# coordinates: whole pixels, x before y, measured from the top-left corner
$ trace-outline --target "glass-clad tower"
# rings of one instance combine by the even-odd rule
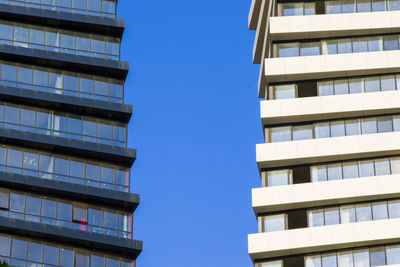
[[[257,267],[339,267],[400,266],[400,43],[400,1],[394,0],[252,0],[249,18],[249,28],[256,31],[253,52],[253,62],[260,64],[259,87],[260,106],[265,142],[256,146],[256,158],[261,177],[261,186],[252,191],[252,205],[259,224],[258,233],[250,234],[248,238],[249,255]]]
[[[119,267],[133,267],[142,249],[142,242],[133,238],[132,215],[139,202],[139,196],[130,192],[130,169],[136,157],[136,151],[127,147],[127,126],[132,114],[132,106],[124,103],[124,82],[130,65],[120,60],[120,44],[124,29],[124,21],[116,18],[116,0],[0,0],[0,261],[5,261],[12,266]]]

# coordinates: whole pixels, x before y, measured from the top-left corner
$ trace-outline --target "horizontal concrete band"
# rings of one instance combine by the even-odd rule
[[[49,93],[0,85],[0,100],[5,100],[9,102],[34,105],[36,107],[51,108],[58,111],[62,111],[70,113],[73,112],[82,115],[93,116],[110,120],[128,123],[131,117],[133,109],[131,105],[115,103],[96,100],[73,96]]]
[[[269,58],[265,59],[265,75],[267,84],[275,82],[287,82],[303,80],[323,79],[328,78],[374,74],[381,74],[395,72],[400,72],[400,50],[388,51],[369,52],[346,54],[324,55],[280,58]]]
[[[400,11],[386,11],[384,12],[371,12],[359,13],[337,14],[314,15],[304,16],[284,16],[270,17],[270,31],[269,40],[293,40],[300,39],[323,38],[346,36],[365,35],[375,34],[396,33],[400,32]]]
[[[8,188],[43,194],[47,196],[52,196],[66,198],[102,206],[130,212],[134,212],[140,201],[140,196],[136,194],[111,190],[64,182],[46,179],[30,176],[18,174],[14,174],[5,172],[0,172],[0,186]]]
[[[252,190],[252,204],[255,214],[306,208],[358,202],[394,198],[400,198],[400,174],[395,174],[391,175],[330,181],[299,184],[292,185],[257,188]]]
[[[256,30],[259,18],[260,13],[260,9],[262,1],[263,0],[252,0],[251,5],[251,6],[248,17],[248,26],[250,30]]]
[[[44,240],[87,248],[96,251],[117,254],[126,258],[135,259],[141,253],[143,245],[141,241],[110,236],[103,234],[85,231],[52,225],[48,225],[40,223],[21,220],[12,218],[0,217],[0,232],[8,234],[15,234],[33,238],[38,238]]]
[[[64,12],[38,8],[9,5],[5,4],[0,4],[0,18],[2,19],[19,20],[25,23],[34,23],[54,27],[79,31],[102,34],[109,35],[107,36],[121,37],[124,30],[124,20],[81,14],[77,14],[70,12]]]
[[[310,121],[355,117],[362,116],[374,115],[391,114],[400,112],[400,91],[383,91],[385,92],[364,93],[315,97],[310,97],[290,99],[260,101],[261,118],[263,125],[270,125],[290,123]]]
[[[116,163],[127,167],[131,167],[136,158],[136,150],[132,149],[89,142],[61,137],[45,135],[2,128],[0,128],[0,142],[5,142],[6,144],[22,146],[37,149],[41,149],[58,153],[93,159],[98,159],[112,163]]]
[[[343,160],[356,159],[392,155],[400,153],[400,132],[390,132],[386,133],[359,135],[316,139],[295,141],[283,142],[260,144],[256,145],[256,158],[259,169],[283,167],[288,166]]]
[[[389,243],[400,242],[400,219],[388,219],[385,220],[362,222],[316,227],[274,232],[253,234],[248,235],[248,251],[252,260],[272,258],[273,257],[283,257],[291,255],[302,254],[335,250],[365,246],[389,244]]]

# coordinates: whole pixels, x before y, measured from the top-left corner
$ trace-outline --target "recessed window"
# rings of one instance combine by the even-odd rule
[[[291,84],[289,85],[279,85],[273,86],[274,99],[285,99],[296,98],[297,94],[296,86],[295,84]]]
[[[269,232],[286,230],[287,228],[287,218],[286,220],[287,216],[284,214],[278,214],[280,215],[276,215],[264,216],[263,220],[264,232]]]
[[[267,185],[267,186],[271,186],[288,185],[293,183],[292,178],[292,171],[288,169],[285,170],[269,171],[266,173]]]

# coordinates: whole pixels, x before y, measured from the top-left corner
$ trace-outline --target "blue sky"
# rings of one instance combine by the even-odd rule
[[[130,62],[130,71],[125,87],[125,102],[133,105],[134,112],[129,128],[129,146],[137,149],[137,159],[131,171],[132,191],[141,194],[141,203],[134,216],[134,228],[135,238],[144,241],[144,249],[137,262],[138,267],[166,266],[171,267],[252,267],[247,251],[247,234],[257,232],[256,220],[251,208],[251,188],[261,186],[255,159],[255,144],[263,142],[257,94],[258,65],[252,65],[251,56],[254,33],[247,30],[247,17],[251,0],[204,0],[200,1],[176,0],[119,0],[118,17],[125,19],[126,27],[122,47],[122,60]]]

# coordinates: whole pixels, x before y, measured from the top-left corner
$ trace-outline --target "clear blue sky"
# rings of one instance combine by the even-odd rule
[[[119,0],[118,17],[124,19],[126,24],[122,47],[122,60],[130,62],[130,72],[125,85],[125,102],[133,105],[133,115],[129,128],[129,147],[137,148],[137,159],[131,171],[132,191],[141,195],[141,203],[134,216],[134,238],[144,241],[144,249],[137,262],[137,267],[252,267],[247,251],[247,234],[257,232],[256,220],[251,207],[251,188],[261,186],[255,159],[255,144],[263,142],[257,94],[258,66],[251,63],[251,56],[254,33],[247,30],[247,18],[251,0]]]

